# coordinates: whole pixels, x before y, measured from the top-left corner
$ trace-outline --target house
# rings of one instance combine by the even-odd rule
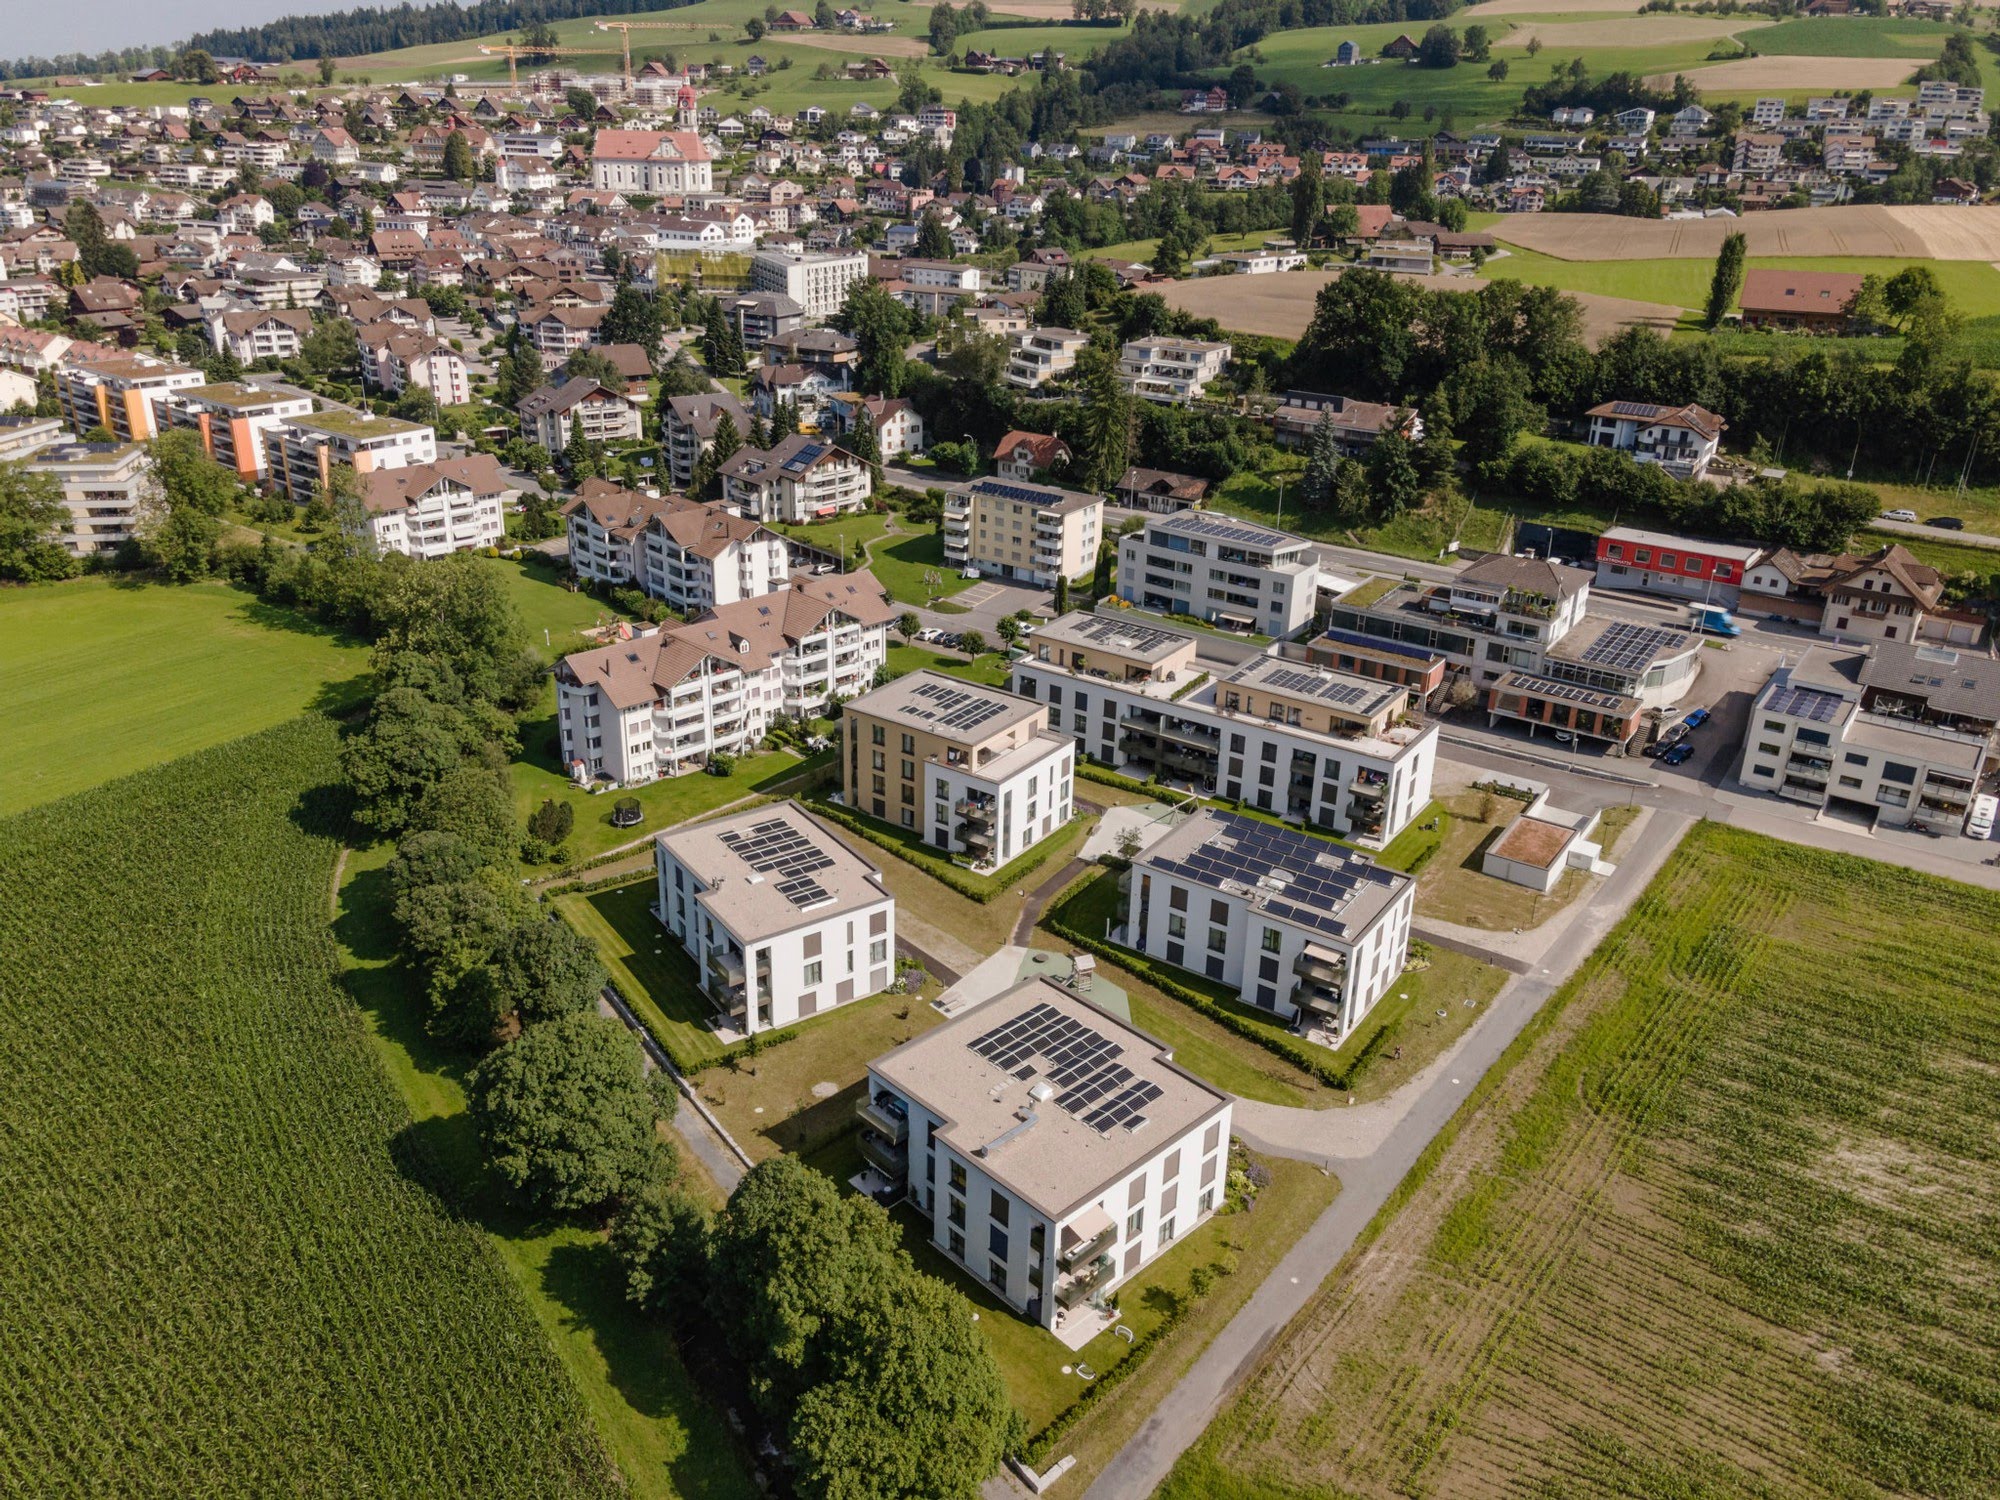
[[[603,444],[636,441],[642,436],[641,406],[621,388],[615,389],[592,377],[579,376],[556,387],[543,387],[523,399],[517,406],[522,437],[556,454],[563,450],[579,430],[586,443]]]
[[[1701,478],[1719,451],[1720,436],[1727,424],[1716,414],[1694,404],[1671,407],[1646,402],[1616,401],[1601,404],[1587,411],[1587,443],[1630,453],[1639,463],[1656,463],[1679,479]]]
[[[1739,301],[1743,326],[1811,332],[1838,331],[1846,326],[1849,310],[1865,279],[1860,274],[1752,268],[1745,273]]]
[[[395,468],[377,469],[359,476],[360,495],[371,543],[379,554],[396,552],[422,560],[496,545],[505,537],[505,508],[519,492],[491,455],[476,454]]]
[[[1378,846],[1404,828],[1428,802],[1438,739],[1437,725],[1414,719],[1409,691],[1393,683],[1360,678],[1266,652],[1218,678],[1196,659],[1196,634],[1130,615],[1071,613],[1038,628],[1030,639],[1031,654],[1014,662],[1013,691],[1051,706],[1053,727],[1071,729],[1082,750],[1105,765],[1144,777],[1157,775],[1203,794],[1227,797],[1281,817],[1311,823]]]
[[[1167,513],[1198,508],[1203,504],[1209,489],[1209,481],[1186,475],[1134,467],[1126,471],[1115,487],[1115,503],[1129,509],[1140,509],[1158,513]]]
[[[1304,269],[1308,263],[1308,257],[1303,251],[1264,249],[1263,250],[1226,252],[1214,258],[1224,269],[1233,274],[1261,274]]]
[[[1596,555],[1596,586],[1603,588],[1661,593],[1727,608],[1735,608],[1746,574],[1764,554],[1760,547],[1695,541],[1627,527],[1613,527],[1598,537]]]
[[[1921,563],[1902,546],[1891,544],[1864,558],[1837,561],[1822,590],[1827,605],[1820,625],[1821,634],[1845,641],[1913,642],[1925,635],[1930,616],[1939,611],[1943,596],[1943,576],[1935,569]]]
[[[1066,468],[1073,459],[1072,451],[1062,439],[1053,435],[1016,430],[1008,433],[996,444],[992,456],[995,472],[999,477],[1026,481]]]
[[[1244,1004],[1294,1022],[1310,1040],[1335,1047],[1360,1025],[1405,970],[1417,882],[1357,852],[1313,835],[1213,808],[1204,808],[1133,857],[1123,934],[1125,945],[1237,991]]]
[[[1210,382],[1219,375],[1232,356],[1232,346],[1225,342],[1212,342],[1165,336],[1128,341],[1121,348],[1118,369],[1119,381],[1127,391],[1146,400],[1169,404],[1189,404],[1201,398]]]
[[[211,342],[218,351],[227,352],[241,364],[250,365],[262,360],[285,360],[297,358],[313,328],[312,314],[304,310],[253,310],[223,312],[210,318],[208,325]]]
[[[1419,49],[1418,43],[1406,34],[1399,34],[1381,46],[1379,55],[1385,58],[1402,61],[1409,61],[1417,56]]]
[[[768,20],[768,29],[774,33],[795,33],[814,30],[817,24],[811,14],[787,9]]]
[[[1078,331],[1050,326],[1034,328],[1018,338],[1010,354],[1005,376],[1007,383],[1022,389],[1036,389],[1073,371],[1077,357],[1088,344],[1088,336]]]
[[[941,526],[945,559],[952,567],[976,567],[983,575],[1016,580],[1041,588],[1088,573],[1095,563],[1102,534],[1103,500],[1095,495],[998,478],[981,478],[947,491]]]
[[[932,1245],[1021,1316],[1076,1349],[1117,1321],[1103,1299],[1217,1212],[1226,1188],[1232,1100],[1181,1069],[1165,1045],[1048,979],[1036,978],[930,1030],[870,1064],[860,1109],[867,1185],[908,1197],[927,1226]]]
[[[889,988],[895,976],[895,901],[880,873],[793,800],[669,830],[655,837],[656,917],[694,961],[699,985],[729,1029],[749,1036],[774,1030]]]
[[[783,536],[714,504],[702,504],[679,496],[653,497],[604,480],[587,480],[562,511],[568,527],[570,568],[581,578],[616,585],[631,585],[689,615],[784,589],[790,578],[790,549]]]
[[[822,406],[828,397],[844,388],[846,372],[833,373],[795,365],[765,363],[751,375],[748,392],[753,412],[767,420],[775,416],[780,403],[789,403],[803,425],[818,430]]]
[[[1188,615],[1210,624],[1277,637],[1290,636],[1313,618],[1321,569],[1313,545],[1304,539],[1234,518],[1189,511],[1156,518],[1119,539],[1118,596],[1129,604],[1168,615]]]
[[[908,455],[920,454],[926,446],[923,420],[912,402],[906,398],[869,397],[843,393],[830,396],[822,410],[823,424],[835,438],[849,437],[864,418],[872,428],[880,458],[885,461]]]
[[[591,184],[595,189],[656,196],[711,192],[713,187],[711,154],[698,133],[691,130],[666,131],[599,129],[594,134],[591,157]]]
[[[361,162],[360,144],[343,128],[330,126],[319,129],[311,136],[310,153],[314,160],[330,167],[350,167]]]
[[[1277,446],[1292,449],[1309,449],[1324,424],[1332,427],[1336,447],[1344,457],[1361,458],[1384,432],[1394,427],[1413,442],[1421,442],[1425,434],[1421,418],[1407,408],[1291,389],[1284,394],[1272,417],[1273,441]]]
[[[859,458],[828,439],[796,433],[769,450],[744,447],[719,466],[724,499],[746,516],[763,521],[807,522],[861,509],[872,491],[871,471]]]
[[[1350,39],[1341,41],[1337,46],[1329,66],[1358,66],[1362,60],[1362,49],[1358,43]]]
[[[411,386],[428,391],[440,406],[463,405],[471,400],[469,366],[462,353],[434,335],[411,331],[389,321],[361,326],[356,330],[365,382],[393,395]]]

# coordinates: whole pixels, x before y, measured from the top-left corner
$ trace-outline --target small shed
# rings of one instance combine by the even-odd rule
[[[1483,854],[1481,869],[1484,874],[1548,894],[1553,890],[1566,870],[1572,867],[1601,872],[1600,847],[1589,839],[1600,821],[1598,812],[1568,812],[1549,805],[1546,791],[1537,797]]]

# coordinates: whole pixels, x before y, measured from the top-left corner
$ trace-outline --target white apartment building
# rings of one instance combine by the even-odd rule
[[[657,901],[653,913],[695,961],[703,990],[732,1029],[746,1035],[777,1029],[887,989],[895,976],[895,903],[878,870],[857,856],[795,801],[789,801],[663,832],[655,840]]]
[[[296,358],[313,326],[311,313],[302,309],[250,310],[219,312],[208,319],[207,326],[211,343],[217,350],[231,354],[240,364],[249,365],[261,360],[282,360]]]
[[[929,1224],[934,1245],[1023,1316],[1075,1349],[1116,1321],[1105,1297],[1213,1214],[1225,1198],[1232,1101],[1174,1064],[1171,1049],[1051,981],[1038,978],[967,1011],[870,1063],[860,1114],[862,1155],[893,1189],[903,1191]]]
[[[868,465],[826,438],[796,433],[768,451],[744,447],[719,466],[725,501],[745,515],[759,520],[800,523],[861,510],[873,491]]]
[[[592,149],[592,186],[596,189],[654,196],[707,193],[713,190],[711,155],[696,131],[598,130]]]
[[[349,409],[334,409],[275,423],[264,432],[265,468],[269,483],[297,504],[309,503],[325,484],[334,465],[347,464],[360,476],[378,470],[434,463],[437,457],[435,431],[431,426]]]
[[[1413,877],[1379,867],[1369,856],[1323,839],[1228,812],[1203,808],[1141,852],[1119,882],[1128,896],[1125,926],[1113,937],[1127,946],[1235,989],[1244,1003],[1296,1022],[1302,1036],[1335,1048],[1359,1025],[1406,967],[1416,885]]]
[[[986,574],[1051,588],[1058,578],[1075,579],[1095,567],[1103,523],[1103,501],[1099,496],[989,476],[948,492],[941,525],[946,562],[958,567],[973,566]]]
[[[31,453],[21,461],[26,473],[50,477],[59,485],[70,522],[57,539],[73,555],[84,558],[116,551],[122,544],[135,538],[152,498],[152,471],[146,448],[140,443],[101,444],[65,439]]]
[[[823,713],[831,696],[851,697],[866,689],[887,659],[888,629],[899,610],[871,574],[859,572],[821,577],[795,576],[784,590],[718,607],[697,620],[565,658],[556,668],[559,740],[564,763],[578,784],[633,785],[697,770],[715,753],[739,754],[760,744],[774,718]]]
[[[1188,404],[1202,397],[1209,383],[1219,376],[1233,355],[1231,344],[1162,336],[1127,342],[1121,348],[1118,371],[1121,382],[1130,393],[1148,400],[1169,404]]]
[[[682,611],[693,613],[784,590],[790,579],[789,544],[782,535],[715,505],[705,505],[676,496],[652,497],[592,479],[564,509],[569,531],[571,567],[580,577],[616,585],[630,584]]]
[[[1144,528],[1120,539],[1117,581],[1118,597],[1131,604],[1168,614],[1185,614],[1212,624],[1279,637],[1289,636],[1312,620],[1321,576],[1316,550],[1307,540],[1244,521],[1188,511],[1148,520]]]
[[[83,436],[102,425],[120,442],[145,442],[158,434],[162,424],[160,413],[171,393],[203,386],[207,378],[199,371],[141,356],[62,366],[56,372],[57,395],[66,420],[77,435]]]
[[[369,538],[378,553],[396,552],[423,560],[499,544],[505,537],[505,507],[518,494],[493,456],[473,453],[467,457],[372,471],[358,477],[361,499],[368,518]]]
[[[1860,648],[1812,647],[1774,671],[1752,704],[1736,779],[1741,786],[1885,827],[1913,826],[1947,834],[1961,832],[1971,797],[1979,790],[2000,713],[2000,664],[1983,655],[1941,647],[1887,641]]]
[[[564,449],[580,427],[585,442],[596,444],[636,441],[643,435],[640,406],[622,390],[615,390],[590,377],[576,377],[557,387],[545,387],[524,398],[518,405],[522,437],[556,454]]]
[[[1670,407],[1646,402],[1614,401],[1595,406],[1586,413],[1589,422],[1587,440],[1591,445],[1627,452],[1639,463],[1656,463],[1678,479],[1700,478],[1718,454],[1720,437],[1727,425],[1718,415],[1694,404]]]
[[[712,449],[721,417],[727,415],[740,440],[748,431],[749,419],[736,397],[725,392],[718,392],[668,397],[661,409],[662,444],[672,485],[684,489],[690,484],[694,468],[702,454]]]
[[[1078,354],[1089,345],[1087,335],[1068,329],[1049,326],[1030,329],[1017,337],[1010,353],[1005,378],[1009,384],[1025,389],[1036,389],[1074,370]]]
[[[176,390],[167,400],[164,411],[169,426],[197,431],[210,457],[235,472],[243,483],[254,484],[266,477],[264,435],[277,424],[311,415],[313,398],[303,392],[267,391],[235,382]]]
[[[846,752],[844,791],[848,807],[918,833],[927,842],[978,867],[999,868],[1063,827],[1071,818],[1075,745],[1071,736],[1047,728],[1048,711],[1040,704],[930,670],[905,675],[847,704],[843,711]]]
[[[1195,637],[1131,619],[1072,612],[1034,631],[1031,654],[1015,662],[1012,691],[1049,705],[1051,727],[1072,734],[1082,751],[1102,764],[1229,799],[1378,846],[1393,838],[1429,804],[1438,739],[1437,726],[1414,717],[1409,691],[1401,685],[1265,654],[1219,676],[1197,661]]]
[[[445,340],[385,322],[368,325],[357,330],[363,373],[369,384],[392,395],[412,386],[428,391],[440,406],[464,405],[471,401],[469,367],[463,355]]]
[[[851,286],[868,278],[868,256],[864,251],[834,252],[765,250],[753,256],[750,269],[750,290],[781,294],[799,305],[808,319],[822,321],[842,311]]]

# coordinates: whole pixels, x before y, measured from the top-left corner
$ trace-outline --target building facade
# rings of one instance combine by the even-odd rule
[[[169,426],[197,431],[209,456],[237,474],[243,483],[256,484],[267,477],[265,435],[278,424],[311,415],[313,402],[309,395],[268,391],[234,382],[194,387],[174,392],[164,407]]]
[[[339,408],[272,424],[263,434],[266,476],[272,487],[300,505],[310,502],[327,482],[334,465],[347,464],[360,476],[379,470],[433,463],[437,458],[435,431],[431,426]]]
[[[750,269],[752,291],[782,294],[800,307],[807,320],[823,321],[842,311],[851,286],[868,278],[868,257],[865,252],[831,252],[767,250],[753,256]]]
[[[592,186],[596,189],[654,196],[706,193],[713,189],[711,157],[699,134],[691,130],[662,131],[622,130],[597,130],[592,148]]]
[[[70,520],[57,539],[74,556],[85,558],[111,553],[136,538],[151,501],[152,471],[146,448],[138,443],[102,444],[65,439],[27,455],[22,465],[28,474],[50,477],[58,484]]]
[[[1728,609],[1736,607],[1746,574],[1764,556],[1762,548],[1696,541],[1632,528],[1613,527],[1597,538],[1596,579],[1597,587],[1659,593]]]
[[[599,444],[637,441],[643,433],[640,406],[622,390],[615,390],[590,377],[576,377],[557,387],[545,387],[524,397],[518,407],[522,437],[554,453],[562,452],[579,429],[586,443]]]
[[[1289,636],[1311,621],[1316,605],[1320,573],[1316,550],[1304,539],[1231,518],[1183,512],[1149,520],[1144,528],[1120,539],[1117,595],[1128,603],[1167,614],[1184,614],[1209,623],[1281,637]]]
[[[1094,568],[1102,532],[1103,502],[1098,496],[1000,478],[983,478],[947,492],[941,525],[946,562],[956,567],[975,567],[984,575],[1022,581],[1040,587],[1052,587],[1058,578],[1075,579]]]
[[[396,552],[422,560],[497,545],[505,538],[505,509],[517,492],[493,456],[472,453],[466,457],[371,471],[358,477],[361,500],[368,518],[369,538],[378,553]]]
[[[1199,399],[1232,358],[1231,344],[1160,336],[1127,342],[1122,346],[1117,370],[1122,384],[1132,394],[1160,404],[1188,404]]]
[[[203,386],[207,381],[200,371],[141,357],[66,364],[56,371],[57,394],[66,420],[75,434],[83,437],[99,427],[107,428],[120,443],[150,441],[164,426],[160,413],[171,393]]]
[[[725,501],[745,516],[760,520],[800,523],[861,510],[873,491],[869,465],[830,440],[813,435],[794,434],[769,450],[742,448],[719,467]]]

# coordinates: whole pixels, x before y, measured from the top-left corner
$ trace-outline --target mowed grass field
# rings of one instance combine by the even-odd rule
[[[311,706],[343,707],[355,700],[368,670],[367,650],[297,615],[220,583],[175,587],[88,578],[55,585],[0,589],[0,705],[0,816],[287,721]]]
[[[312,715],[0,822],[0,1065],[8,1079],[0,1112],[0,1488],[24,1495],[624,1495],[573,1386],[492,1248],[435,1184],[437,1154],[385,1077],[340,978],[328,907],[345,818],[332,721]]]
[[[2000,1286],[1994,1274],[1995,1193],[2000,1193],[2000,894],[1701,823],[1626,918],[1540,1014],[1371,1230],[1161,1492],[1173,1500],[1320,1495],[1990,1496],[2000,1448]]]

